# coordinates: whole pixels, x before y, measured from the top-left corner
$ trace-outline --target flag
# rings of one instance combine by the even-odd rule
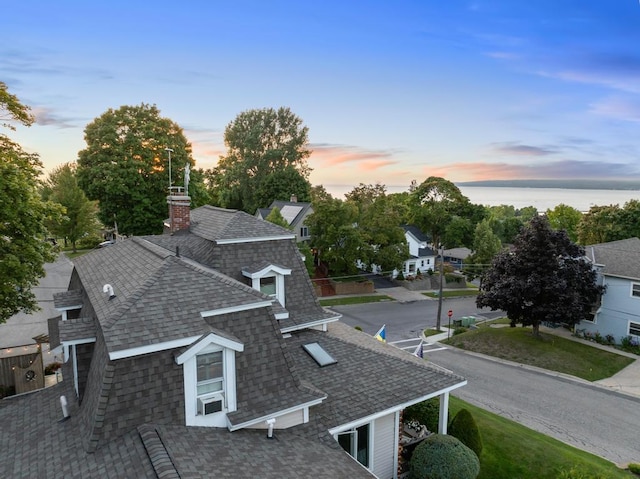
[[[378,340],[386,343],[386,325],[383,325],[380,329],[375,335],[374,337]]]
[[[413,354],[417,357],[420,358],[424,358],[423,351],[423,342],[421,341],[419,345],[416,348]]]

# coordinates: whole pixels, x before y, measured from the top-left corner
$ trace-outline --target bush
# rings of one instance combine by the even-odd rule
[[[357,325],[358,326],[356,326],[353,328],[359,331],[363,331],[363,328],[362,327]]]
[[[426,426],[429,431],[434,432],[438,430],[439,414],[439,398],[433,398],[408,407],[404,411],[403,420],[406,422],[411,421],[415,421]]]
[[[473,450],[476,455],[480,457],[483,447],[481,436],[477,425],[471,413],[466,409],[461,409],[452,420],[449,426],[449,434],[454,437],[460,440],[464,445]]]
[[[405,279],[404,275],[402,271],[399,271],[399,272],[396,278],[397,280],[401,281]]]
[[[481,470],[479,460],[475,453],[456,438],[448,435],[433,434],[420,443],[414,451],[410,463],[409,479],[475,479]]]
[[[468,328],[464,327],[458,327],[454,329],[453,334],[454,336],[460,334],[464,333],[468,331]]]
[[[55,373],[62,365],[60,362],[53,362],[45,367],[45,375],[50,375]]]
[[[630,463],[628,466],[629,471],[635,474],[639,474],[640,476],[640,464],[638,463]]]

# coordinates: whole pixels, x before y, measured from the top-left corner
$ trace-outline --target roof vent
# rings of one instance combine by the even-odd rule
[[[108,293],[109,297],[109,300],[116,297],[113,287],[109,284],[105,284],[103,287],[103,293]]]

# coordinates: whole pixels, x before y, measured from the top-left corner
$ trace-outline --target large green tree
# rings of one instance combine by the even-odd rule
[[[384,272],[390,272],[401,267],[403,261],[409,257],[409,251],[404,232],[400,225],[402,221],[398,210],[386,194],[386,187],[380,184],[372,185],[361,184],[345,195],[347,202],[352,204],[357,208],[358,214],[356,223],[364,244],[360,250],[360,261],[370,267],[374,265],[380,268]]]
[[[171,182],[173,186],[182,186],[185,166],[194,166],[191,147],[180,126],[171,120],[160,115],[160,110],[154,105],[143,104],[136,106],[122,106],[116,110],[110,109],[85,127],[86,148],[79,152],[77,172],[79,184],[90,200],[99,200],[99,218],[106,225],[117,225],[119,233],[127,235],[155,234],[162,231],[162,221],[169,214],[166,200],[170,180],[169,163],[169,152],[171,156]]]
[[[455,216],[464,217],[462,213],[470,204],[468,198],[464,196],[455,184],[443,178],[437,177],[429,177],[411,192],[410,215],[414,224],[432,238],[432,244],[436,247],[441,246],[448,226]]]
[[[596,272],[584,256],[584,249],[571,241],[564,230],[558,231],[552,229],[546,216],[539,216],[532,219],[516,238],[511,249],[500,252],[494,259],[490,268],[483,276],[482,286],[476,301],[477,306],[505,311],[513,326],[517,323],[533,327],[534,335],[539,335],[539,325],[543,322],[574,324],[588,317],[590,310],[604,289],[596,283]]]
[[[620,232],[620,207],[617,205],[609,205],[605,206],[592,206],[587,213],[583,215],[577,227],[578,239],[579,243],[583,245],[596,244],[614,241],[620,239],[624,239],[624,235]]]
[[[358,210],[356,205],[352,203],[333,198],[329,196],[313,203],[314,212],[307,217],[305,221],[309,228],[311,239],[311,245],[317,252],[318,260],[327,266],[330,274],[334,276],[357,273],[356,263],[361,257],[362,251],[366,245],[361,231],[356,225],[358,218]]]
[[[583,214],[577,209],[565,204],[560,204],[551,209],[547,209],[546,214],[549,220],[551,227],[557,230],[565,230],[572,241],[576,242],[578,239],[577,229]]]
[[[224,207],[239,209],[252,214],[260,207],[268,207],[275,199],[286,200],[294,193],[301,201],[310,197],[310,185],[308,181],[309,169],[306,160],[310,155],[308,139],[308,129],[299,118],[288,108],[282,107],[276,110],[272,108],[254,109],[242,112],[225,128],[224,138],[227,154],[221,157],[216,167],[212,170],[211,175],[214,202]]]
[[[62,217],[52,223],[49,228],[53,234],[71,243],[74,253],[77,248],[77,242],[84,237],[98,234],[100,226],[97,216],[97,206],[95,202],[88,199],[83,190],[79,187],[75,171],[76,165],[72,163],[67,163],[57,167],[50,173],[42,191],[43,200],[49,200],[61,205],[65,209]]]
[[[476,226],[472,251],[472,253],[465,262],[464,268],[464,272],[470,281],[482,275],[488,268],[496,254],[502,249],[502,245],[500,239],[493,231],[490,224],[490,220],[485,219]]]
[[[45,273],[43,265],[55,258],[51,245],[46,239],[48,233],[44,223],[55,211],[52,205],[41,200],[39,192],[42,165],[37,155],[25,152],[21,146],[0,133],[0,323],[4,322],[13,315],[20,312],[30,313],[38,309],[36,298],[31,289]],[[21,104],[15,96],[9,93],[5,84],[0,81],[0,118],[5,126],[13,129],[12,121],[28,126],[34,121],[29,108]]]

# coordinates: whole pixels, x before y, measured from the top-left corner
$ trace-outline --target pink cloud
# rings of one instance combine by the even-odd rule
[[[366,150],[351,146],[339,145],[331,145],[322,144],[318,145],[311,145],[312,153],[309,161],[321,167],[329,167],[347,164],[354,164],[358,169],[362,169],[368,171],[374,170],[385,166],[389,166],[397,163],[397,161],[391,159],[394,153],[390,151],[378,151]]]

